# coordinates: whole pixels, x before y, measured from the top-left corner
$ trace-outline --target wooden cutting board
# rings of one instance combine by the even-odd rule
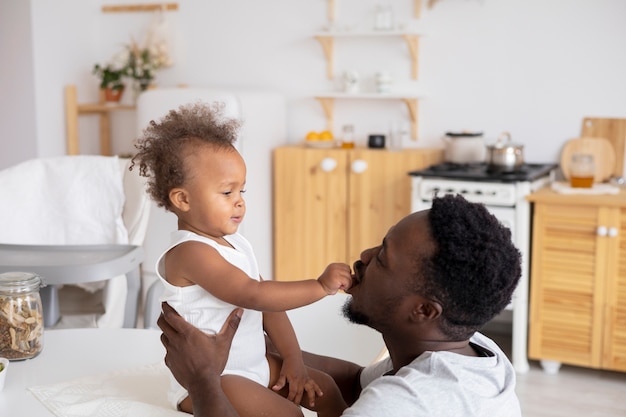
[[[581,134],[582,137],[604,138],[610,141],[613,147],[616,159],[614,170],[612,175],[617,176],[624,176],[624,160],[626,137],[626,119],[614,118],[603,118],[587,117],[583,119]]]
[[[614,175],[616,160],[615,152],[611,143],[608,139],[603,138],[585,137],[568,140],[564,146],[561,153],[561,167],[564,177],[569,179],[569,168],[572,159],[572,155],[579,153],[591,154],[594,158],[595,168],[595,182],[599,183],[604,182]]]

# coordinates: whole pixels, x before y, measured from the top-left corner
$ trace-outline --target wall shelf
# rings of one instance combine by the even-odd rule
[[[336,99],[374,100],[400,100],[406,104],[409,114],[411,125],[411,138],[417,141],[418,131],[418,103],[419,97],[411,95],[380,93],[361,93],[357,94],[345,93],[324,93],[315,95],[315,99],[319,101],[324,111],[327,121],[327,129],[333,132],[334,122],[334,104]]]
[[[117,12],[136,12],[159,11],[157,10],[166,11],[174,11],[178,10],[178,3],[152,3],[148,4],[143,4],[121,5],[114,5],[102,6],[102,13]]]
[[[333,23],[336,19],[336,0],[328,0],[328,20]],[[421,14],[422,4],[422,0],[413,0],[414,7],[414,18],[420,18]],[[429,7],[432,7],[432,3],[434,3],[434,0],[429,0]]]
[[[111,104],[104,101],[104,93],[101,91],[99,103],[78,104],[77,95],[77,89],[75,85],[69,85],[65,87],[65,104],[66,118],[67,140],[67,151],[68,155],[76,155],[80,154],[78,126],[78,117],[81,115],[98,115],[100,126],[100,154],[108,156],[112,155],[112,151],[110,133],[110,113],[116,111],[125,111],[134,110],[135,106]]]
[[[411,58],[411,77],[416,80],[418,77],[418,60],[419,38],[421,35],[417,34],[391,30],[389,31],[360,31],[356,32],[348,31],[341,32],[337,31],[318,32],[314,36],[320,43],[323,49],[327,63],[327,79],[334,79],[334,44],[336,38],[359,37],[401,37],[407,44]]]

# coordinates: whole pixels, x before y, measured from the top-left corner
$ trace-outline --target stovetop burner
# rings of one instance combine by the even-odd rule
[[[531,181],[543,177],[558,166],[557,164],[543,163],[525,163],[517,170],[510,172],[498,172],[490,171],[487,163],[483,163],[461,164],[444,162],[430,167],[423,170],[411,171],[409,175],[415,176],[444,178],[458,180],[489,182],[500,182],[507,183],[525,181]]]

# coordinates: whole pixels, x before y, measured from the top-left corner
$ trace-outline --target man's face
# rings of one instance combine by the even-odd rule
[[[381,245],[366,250],[361,253],[360,259],[354,263],[354,270],[353,285],[347,292],[352,296],[344,307],[344,314],[350,321],[360,324],[365,324],[381,332],[389,326],[394,326],[398,319],[395,314],[399,309],[408,292],[409,284],[419,276],[417,269],[419,259],[431,257],[435,249],[435,245],[431,238],[427,215],[428,211],[421,211],[407,216],[389,230]]]

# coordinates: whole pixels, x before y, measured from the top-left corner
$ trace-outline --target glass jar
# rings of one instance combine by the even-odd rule
[[[569,168],[570,184],[572,188],[592,188],[594,183],[595,175],[595,166],[593,154],[586,154],[578,153],[572,155],[571,163]]]
[[[355,146],[354,130],[354,126],[350,124],[343,126],[342,131],[341,144],[341,148],[348,149],[354,148]]]
[[[0,357],[4,357],[12,361],[32,358],[38,355],[43,347],[43,337],[44,325],[41,299],[39,290],[43,285],[41,278],[35,274],[24,272],[8,272],[0,274]]]

